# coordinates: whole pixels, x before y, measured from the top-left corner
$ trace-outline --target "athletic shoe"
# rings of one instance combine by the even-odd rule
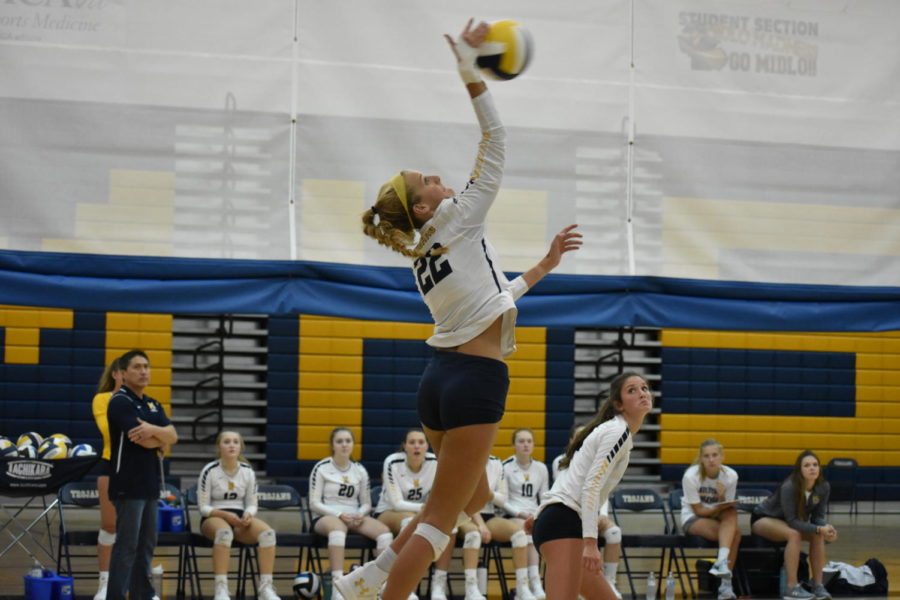
[[[536,600],[546,600],[546,594],[542,586],[542,582],[540,576],[536,577],[530,577],[529,580],[530,589],[532,593]]]
[[[334,581],[332,591],[337,590],[344,600],[375,600],[382,585],[387,579],[388,574],[383,571],[373,562],[369,562]]]
[[[711,568],[710,567],[709,574],[719,578],[727,577],[731,577],[731,572],[728,566],[727,560],[717,560]]]
[[[786,593],[783,597],[784,600],[813,600],[815,597],[815,595],[807,591],[802,585],[798,583],[794,587],[790,592]]]
[[[473,586],[466,586],[466,588],[464,600],[486,600],[485,596],[481,594],[477,587]]]
[[[814,583],[812,592],[817,600],[831,600],[832,596],[830,594],[826,589],[822,583]]]
[[[441,578],[435,577],[432,580],[430,595],[430,600],[448,600],[446,593],[446,578],[442,576]]]
[[[268,583],[261,586],[258,590],[257,600],[281,600],[279,596],[272,583]]]
[[[730,582],[723,581],[719,586],[717,596],[717,600],[736,600],[737,597],[734,591]]]
[[[622,598],[623,598],[621,593],[617,588],[615,580],[611,580],[607,578],[606,579],[606,580],[618,600],[622,600]]]
[[[216,583],[215,586],[214,600],[230,600],[229,592],[227,583]]]
[[[536,600],[536,599],[530,588],[529,580],[517,580],[516,587],[516,600]]]
[[[105,582],[98,588],[98,592],[94,595],[93,600],[106,600],[107,590],[107,586]]]
[[[419,600],[419,597],[416,591],[414,590],[415,591],[411,592],[407,599],[408,600]]]

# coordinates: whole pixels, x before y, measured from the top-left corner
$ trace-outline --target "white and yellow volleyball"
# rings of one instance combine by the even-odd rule
[[[492,23],[486,38],[479,48],[478,65],[484,75],[495,80],[509,80],[518,76],[526,69],[530,62],[533,54],[533,42],[530,34],[527,29],[514,20],[505,19]]]
[[[47,437],[38,448],[37,453],[37,457],[43,459],[63,459],[68,457],[68,447],[62,439],[51,437]]]

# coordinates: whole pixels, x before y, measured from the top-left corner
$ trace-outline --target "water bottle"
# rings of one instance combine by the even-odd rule
[[[487,595],[487,569],[485,563],[480,561],[478,565],[476,573],[477,581],[477,585],[479,592],[483,595]]]
[[[29,576],[33,578],[43,578],[43,570],[41,565],[37,559],[35,559],[34,564],[29,572]]]
[[[646,582],[646,600],[655,600],[657,592],[657,588],[658,584],[653,571],[650,571]]]
[[[780,570],[779,577],[779,586],[780,594],[783,598],[786,595],[787,591],[786,589],[787,585],[786,571],[783,565]]]
[[[675,595],[675,591],[676,581],[674,576],[670,570],[666,583],[665,600],[674,600]]]
[[[156,595],[161,599],[163,598],[162,588],[163,584],[164,569],[162,564],[158,564],[153,566],[151,570],[153,587]]]

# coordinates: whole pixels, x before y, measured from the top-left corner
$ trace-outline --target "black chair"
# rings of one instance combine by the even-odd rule
[[[855,459],[847,457],[836,457],[829,461],[825,470],[825,477],[830,485],[830,491],[828,511],[830,512],[832,503],[836,501],[847,501],[849,505],[848,513],[852,515],[858,515],[858,506],[856,494],[857,484],[858,464]]]
[[[199,577],[196,567],[196,560],[191,543],[191,535],[189,527],[188,513],[184,497],[180,490],[172,483],[166,483],[166,489],[160,493],[161,500],[169,496],[174,496],[176,506],[182,509],[184,516],[184,530],[179,532],[158,532],[155,557],[177,557],[177,574],[164,573],[164,581],[173,579],[176,583],[176,599],[181,600],[185,597],[187,592],[185,584],[189,584],[191,589],[190,594],[191,598],[196,598],[201,596]]]
[[[296,513],[296,531],[289,531],[282,527],[277,528],[277,544],[279,548],[294,548],[298,550],[297,559],[298,571],[304,564],[305,557],[306,570],[313,570],[318,573],[322,573],[322,566],[321,557],[316,546],[316,536],[309,529],[309,525],[305,517],[306,512],[303,507],[303,500],[299,492],[293,486],[272,484],[258,486],[257,497],[260,511],[292,511]],[[292,579],[296,575],[295,571],[273,573],[273,577],[277,579]],[[255,549],[251,549],[252,553],[255,559]]]
[[[188,539],[187,544],[191,551],[191,559],[198,586],[198,595],[202,598],[200,590],[200,582],[204,580],[215,580],[212,570],[200,570],[196,550],[200,548],[212,550],[213,542],[198,531],[194,531],[190,514],[190,508],[198,508],[197,486],[192,486],[185,491],[184,496],[186,531]],[[257,596],[257,568],[251,548],[255,548],[256,544],[244,544],[235,540],[232,544],[232,550],[238,550],[238,571],[236,579],[237,583],[235,598],[241,600],[246,599],[246,583],[249,578],[253,589],[253,595]],[[211,554],[208,559],[211,565]]]
[[[91,569],[84,571],[72,571],[72,558],[97,557],[96,549],[100,519],[99,508],[99,493],[95,481],[89,482],[73,482],[63,485],[58,491],[59,540],[57,555],[57,570],[60,575],[64,574],[73,578],[86,577],[97,577],[96,562]],[[73,529],[68,526],[67,519],[74,510],[88,510],[96,512],[96,520],[97,526],[89,529]],[[73,548],[90,548],[86,553],[73,553]]]
[[[688,575],[677,558],[673,559],[670,555],[678,553],[683,543],[682,536],[670,532],[671,528],[663,497],[652,488],[627,488],[615,491],[610,500],[611,511],[614,519],[624,532],[630,531],[628,526],[621,521],[627,513],[655,514],[659,516],[659,534],[623,534],[622,543],[622,560],[632,596],[636,595],[634,580],[646,578],[650,571],[636,571],[631,568],[631,562],[635,559],[658,559],[658,570],[654,571],[660,584],[665,580],[667,560],[669,568],[678,579],[683,597],[689,595],[683,578]],[[638,549],[656,551],[656,553],[635,554]]]
[[[671,533],[681,534],[683,542],[680,553],[683,569],[689,574],[688,580],[691,585],[691,593],[694,594],[693,582],[694,578],[698,581],[697,589],[700,590],[700,574],[695,570],[690,570],[690,563],[687,558],[686,551],[691,549],[704,550],[718,550],[718,541],[709,540],[701,536],[687,534],[680,529],[677,515],[681,513],[683,497],[683,490],[679,489],[671,491],[668,498],[668,503],[671,514]],[[740,562],[740,555],[735,560],[735,566],[733,574],[733,582],[735,593],[739,596],[750,595],[750,586],[748,577]],[[736,494],[737,505],[736,509],[740,511],[742,498],[746,501],[756,500],[759,496],[742,496],[740,488]],[[762,490],[763,494],[762,499],[768,496],[768,491]],[[751,494],[755,494],[756,490],[748,490]]]

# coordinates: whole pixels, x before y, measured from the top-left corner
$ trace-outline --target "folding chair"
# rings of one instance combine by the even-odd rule
[[[657,525],[659,533],[653,534],[624,534],[622,542],[622,561],[632,595],[636,594],[634,580],[639,577],[646,577],[651,570],[637,571],[631,568],[631,562],[635,559],[658,559],[657,581],[665,581],[665,569],[667,556],[677,552],[683,542],[682,537],[668,532],[670,527],[664,502],[662,496],[652,488],[628,488],[615,491],[610,502],[613,519],[625,532],[634,531],[637,526],[637,519],[631,518],[632,526],[622,524],[622,517],[629,513],[638,513],[648,515],[656,515],[660,518]],[[668,567],[674,566],[674,575],[678,577],[683,597],[688,593],[683,578],[686,574],[678,560],[669,558]],[[634,551],[638,549],[655,549],[659,553],[637,555]]]
[[[60,575],[64,574],[76,579],[80,577],[97,577],[96,550],[100,520],[99,505],[99,493],[95,481],[88,482],[73,482],[63,485],[58,491],[59,540],[57,556],[57,570]],[[90,529],[71,529],[66,519],[75,511],[89,510],[96,513],[96,526]],[[72,558],[93,558],[92,568],[86,570],[74,571],[72,567]],[[72,554],[72,547],[79,548],[91,548],[87,553]]]
[[[858,463],[855,459],[847,457],[836,457],[829,461],[825,470],[825,476],[831,487],[828,509],[829,513],[833,501],[849,501],[849,506],[848,514],[858,516],[858,506],[856,494],[857,484]]]
[[[694,594],[693,578],[698,582],[697,589],[699,593],[700,586],[700,574],[695,570],[691,570],[685,551],[689,549],[706,550],[718,550],[718,541],[709,540],[701,536],[687,534],[680,529],[677,515],[681,513],[683,497],[683,490],[679,489],[669,493],[668,502],[671,523],[670,532],[681,535],[684,544],[679,548],[683,570],[687,573],[692,595]],[[742,567],[738,556],[736,560],[733,575],[735,591],[738,596],[749,595],[750,587],[746,572]],[[740,492],[736,496],[740,503]]]
[[[181,600],[186,596],[185,582],[190,583],[191,593],[191,599],[202,596],[200,588],[199,575],[196,568],[196,559],[190,543],[191,539],[188,517],[188,513],[182,493],[173,483],[166,483],[166,491],[161,493],[161,500],[164,496],[174,496],[176,504],[182,509],[185,519],[183,531],[174,532],[158,532],[155,558],[173,557],[177,558],[177,571],[175,575],[164,573],[164,580],[176,579],[176,599]],[[174,549],[175,553],[165,553],[164,549]]]
[[[257,495],[260,511],[279,511],[294,510],[296,514],[296,531],[286,531],[280,526],[277,531],[277,548],[294,548],[298,550],[296,571],[273,573],[274,578],[280,579],[293,579],[298,571],[302,569],[304,562],[304,552],[306,556],[306,571],[311,569],[318,573],[322,573],[321,557],[315,545],[315,534],[310,531],[304,515],[302,497],[294,487],[286,485],[259,485]],[[256,556],[255,549],[250,549],[255,560]]]
[[[196,549],[201,548],[212,549],[214,543],[198,531],[194,531],[190,514],[190,507],[198,508],[197,486],[192,486],[185,491],[184,497],[187,544],[191,551],[191,559],[199,590],[201,581],[205,580],[210,581],[215,580],[211,570],[200,571]],[[257,568],[250,548],[255,548],[256,544],[244,544],[237,541],[232,541],[232,550],[238,550],[238,561],[237,584],[235,596],[236,600],[244,600],[246,596],[246,580],[250,579],[253,590],[253,595],[257,596]],[[211,564],[212,560],[211,555],[207,558]],[[209,574],[207,577],[202,574]]]

